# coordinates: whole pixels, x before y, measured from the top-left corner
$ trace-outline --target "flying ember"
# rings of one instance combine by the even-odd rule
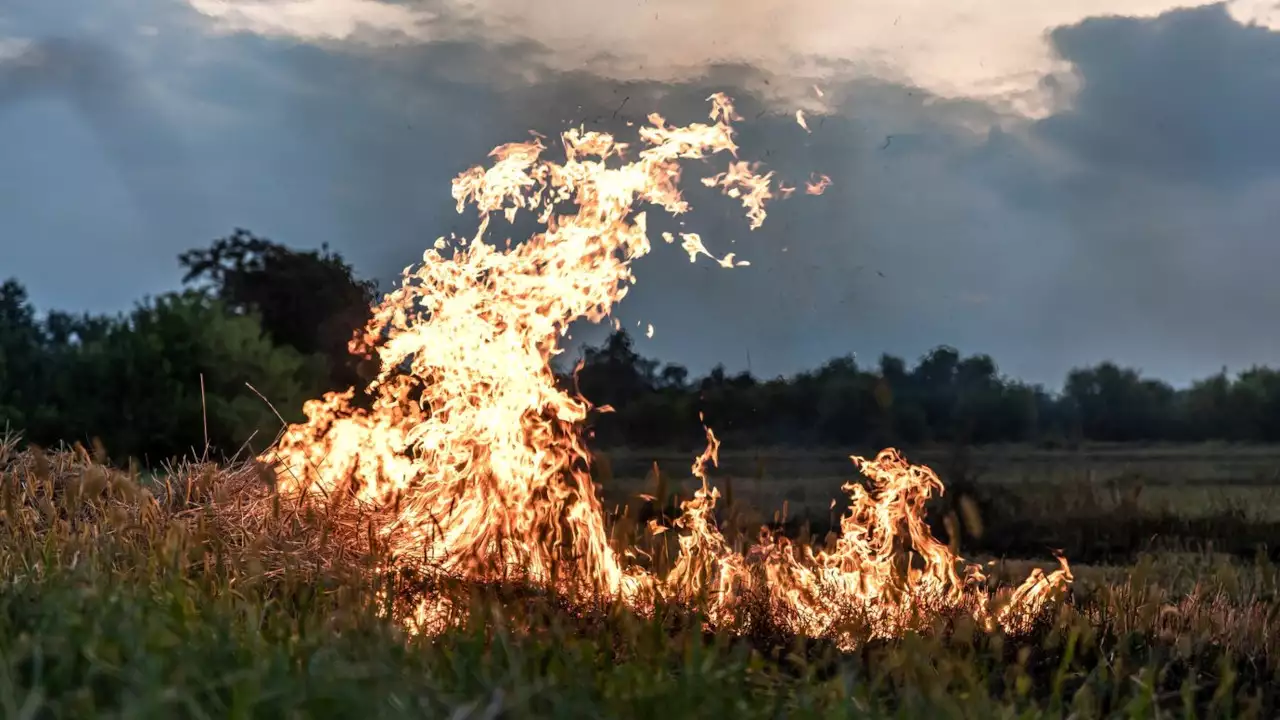
[[[854,615],[864,619],[863,637],[893,637],[924,616],[964,610],[986,627],[1020,631],[1071,577],[1066,561],[1050,574],[1038,571],[997,602],[980,570],[934,538],[925,522],[925,502],[944,488],[935,474],[888,449],[873,459],[851,458],[869,484],[847,483],[850,504],[836,540],[823,550],[765,532],[746,553],[736,552],[714,524],[718,492],[707,476],[720,447],[713,433],[692,471],[703,483],[675,522],[680,552],[670,572],[660,576],[631,561],[631,552],[611,546],[600,500],[592,483],[582,427],[590,402],[561,386],[550,366],[572,321],[604,321],[635,281],[631,263],[651,251],[645,210],[682,214],[690,208],[680,193],[681,161],[731,156],[724,170],[701,181],[741,203],[752,228],[760,227],[774,193],[773,174],[739,158],[732,123],[739,119],[728,96],[712,95],[709,121],[674,127],[656,113],[639,130],[638,149],[606,133],[571,129],[560,135],[564,161],[549,160],[542,136],[493,149],[490,166],[469,168],[452,182],[459,213],[474,205],[480,222],[475,237],[438,241],[378,305],[366,330],[350,344],[354,353],[375,353],[381,370],[368,389],[373,404],[356,404],[354,389],[313,400],[305,407],[307,422],[292,426],[261,460],[274,466],[281,493],[300,499],[347,496],[386,517],[380,532],[400,563],[467,581],[518,580],[586,597],[611,597],[644,614],[658,598],[702,601],[712,624],[731,618],[744,599],[765,597],[783,625],[800,634],[834,635],[848,648],[859,641],[841,625]],[[495,212],[512,221],[520,212],[534,215],[542,230],[519,244],[498,246],[485,238]],[[681,233],[681,245],[692,261],[704,254],[726,268],[747,265],[730,255],[716,259],[695,233]],[[441,608],[427,601],[416,615],[420,630],[438,630]],[[831,181],[823,175],[807,183],[806,192],[819,195]]]

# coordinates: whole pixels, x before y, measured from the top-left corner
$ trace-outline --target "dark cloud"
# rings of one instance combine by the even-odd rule
[[[1280,36],[1264,27],[1242,25],[1230,16],[1225,4],[1171,12],[1154,19],[1100,18],[1057,30],[1050,36],[1055,47],[1085,80],[1072,109],[1041,121],[1037,133],[1100,171],[1164,182],[1180,181],[1232,192],[1245,184],[1277,175],[1280,162],[1280,72]]]
[[[812,135],[750,89],[776,80],[749,66],[717,66],[684,85],[609,81],[590,72],[548,73],[538,45],[465,41],[396,47],[303,45],[241,35],[213,37],[167,25],[152,55],[140,59],[125,35],[95,43],[51,41],[56,61],[1,68],[0,149],[12,166],[44,173],[18,196],[77,207],[64,217],[15,206],[10,218],[71,236],[58,251],[36,245],[20,250],[22,278],[40,283],[32,269],[56,259],[72,281],[42,284],[46,304],[76,308],[136,297],[138,285],[171,286],[177,281],[176,254],[240,225],[298,247],[330,243],[367,273],[390,281],[440,234],[471,231],[473,218],[455,214],[448,181],[498,144],[580,123],[625,135],[652,110],[681,123],[705,118],[709,92],[726,90],[740,102],[742,151],[796,182],[821,171],[836,183],[821,199],[801,196],[774,205],[764,228],[751,233],[733,201],[691,188],[695,211],[682,219],[718,254],[733,251],[753,265],[728,271],[660,243],[636,268],[640,283],[618,312],[627,327],[654,323],[654,339],[638,334],[641,352],[706,370],[717,362],[767,375],[796,371],[852,351],[869,363],[882,351],[916,357],[940,342],[994,355],[1009,373],[1056,385],[1071,366],[1111,357],[1177,381],[1230,365],[1280,361],[1280,338],[1267,330],[1280,294],[1267,276],[1280,257],[1269,235],[1276,222],[1276,97],[1276,34],[1232,21],[1221,8],[1174,12],[1152,19],[1099,18],[1053,32],[1051,40],[1078,72],[1081,88],[1068,110],[1038,122],[1001,116],[981,102],[947,101],[911,87],[866,78],[826,90],[840,100],[832,116],[811,118]],[[46,127],[15,141],[38,97],[70,99],[85,129],[104,141],[108,166],[126,174],[142,211],[155,215],[149,230],[104,209],[108,178],[66,139],[70,130]],[[115,238],[105,250],[88,237]]]
[[[1232,20],[1223,5],[1170,12],[1154,19],[1098,18],[1052,33],[1056,49],[1076,68],[1082,86],[1070,109],[1038,122],[1025,134],[1026,151],[1010,159],[1007,139],[996,137],[986,150],[989,161],[1005,166],[1004,194],[1036,212],[1043,227],[1064,229],[1066,244],[1046,251],[1060,270],[1038,301],[1026,307],[1058,332],[1042,332],[1040,351],[1077,362],[1111,356],[1176,380],[1205,374],[1223,365],[1234,367],[1280,360],[1280,341],[1259,330],[1280,304],[1269,270],[1280,258],[1271,230],[1280,218],[1273,199],[1280,179],[1280,143],[1272,129],[1280,119],[1280,80],[1274,69],[1280,56],[1280,34]],[[1004,160],[991,160],[1003,145]]]

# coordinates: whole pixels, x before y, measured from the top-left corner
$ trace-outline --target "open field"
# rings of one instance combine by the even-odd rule
[[[965,449],[972,471],[979,474],[984,482],[1058,485],[1083,481],[1139,480],[1147,485],[1232,485],[1280,485],[1280,446],[1234,446],[1218,444],[1137,447],[1118,445],[1094,445],[1075,450],[1047,450],[1015,446]],[[719,475],[742,479],[757,478],[790,486],[798,480],[807,484],[817,481],[834,482],[837,489],[841,480],[851,477],[854,469],[848,457],[853,453],[872,455],[880,449],[872,447],[824,450],[758,449],[745,450],[725,445],[720,452]],[[597,453],[610,464],[613,478],[635,480],[646,476],[655,461],[668,474],[686,476],[692,457],[687,451],[655,450],[607,450]],[[941,475],[955,457],[954,449],[915,449],[904,446],[903,451],[914,461],[936,467]]]
[[[377,553],[346,520],[311,515],[274,499],[250,472],[188,466],[148,487],[71,452],[42,458],[0,449],[0,714],[7,718],[68,717],[708,717],[724,714],[749,718],[1104,716],[1273,717],[1280,708],[1275,681],[1280,665],[1280,570],[1263,552],[1251,555],[1198,548],[1124,548],[1125,559],[1075,563],[1076,580],[1066,604],[1053,606],[1030,636],[1012,637],[980,631],[963,618],[937,620],[934,630],[841,653],[820,640],[805,641],[756,624],[701,632],[681,608],[666,608],[649,620],[616,608],[569,608],[560,600],[517,588],[429,588],[464,600],[471,623],[433,638],[408,635],[386,616],[423,591],[422,586],[375,571]],[[1170,523],[1188,506],[1132,505],[1097,490],[1097,504],[1070,511],[1100,527],[1151,517]],[[741,487],[735,505],[758,498],[766,509],[790,492],[780,470]],[[1041,549],[995,563],[993,576],[1019,580],[1031,565],[1050,565],[1048,552]],[[1026,522],[1029,535],[1057,532],[1062,508],[1048,501]],[[854,473],[833,470],[798,482],[816,494]],[[1058,486],[1031,476],[1020,481],[1035,496]],[[1225,516],[1201,514],[1211,535]],[[989,523],[1012,522],[992,503]],[[1204,486],[1166,482],[1172,493]],[[1276,456],[1257,452],[1257,472]],[[607,494],[631,487],[605,479]],[[960,547],[982,542],[966,535]]]
[[[975,556],[1046,557],[1049,548],[1061,549],[1077,562],[1132,562],[1139,553],[1150,550],[1209,552],[1249,559],[1259,552],[1280,560],[1280,447],[1200,445],[1155,447],[1098,446],[1075,451],[1017,448],[967,448],[961,456],[952,450],[921,450],[907,456],[934,469],[948,489],[933,516],[939,532],[946,509],[965,495],[975,500],[980,512],[981,533],[965,532],[959,546]],[[845,504],[841,485],[858,477],[848,453],[777,450],[746,452],[729,449],[721,452],[719,466],[711,477],[750,522],[776,522],[795,529],[807,524],[812,534],[821,537],[836,524]],[[689,455],[675,452],[612,451],[599,453],[597,475],[605,502],[612,508],[635,507],[637,493],[657,494],[656,464],[667,493],[688,498],[699,483],[689,475]]]

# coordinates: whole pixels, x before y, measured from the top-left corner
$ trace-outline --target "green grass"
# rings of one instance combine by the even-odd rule
[[[404,578],[375,573],[361,531],[281,505],[248,473],[189,466],[150,488],[70,452],[41,458],[0,448],[0,714],[7,718],[84,717],[159,718],[341,717],[380,718],[656,717],[831,718],[856,717],[1152,717],[1272,717],[1280,706],[1273,687],[1280,661],[1280,606],[1274,594],[1280,573],[1269,561],[1195,552],[1146,555],[1134,566],[1081,567],[1074,599],[1055,610],[1030,637],[984,634],[960,619],[896,641],[867,643],[852,653],[757,626],[747,632],[706,633],[682,609],[668,608],[648,620],[613,607],[571,609],[556,599],[517,588],[438,587],[465,600],[469,622],[436,638],[411,637],[391,618],[420,589]],[[1025,568],[1012,561],[996,572],[1025,576]]]

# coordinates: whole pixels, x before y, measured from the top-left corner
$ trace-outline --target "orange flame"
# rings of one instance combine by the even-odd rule
[[[824,194],[826,190],[832,183],[831,179],[825,175],[814,174],[806,184],[806,193],[815,196]]]
[[[307,422],[290,427],[264,459],[275,464],[281,493],[300,498],[349,496],[389,517],[380,531],[400,562],[470,581],[516,579],[585,594],[605,594],[644,612],[660,597],[706,600],[713,624],[732,617],[739,599],[762,592],[796,633],[838,634],[848,647],[857,639],[837,627],[853,611],[868,620],[873,637],[898,634],[919,614],[963,608],[987,625],[1019,630],[1071,576],[1066,561],[1053,573],[1034,573],[1001,609],[994,608],[977,566],[966,565],[924,525],[924,503],[943,486],[930,469],[909,465],[892,449],[871,460],[852,458],[873,486],[845,485],[852,503],[833,549],[819,551],[764,532],[747,554],[735,552],[713,522],[718,493],[706,471],[717,462],[719,443],[708,428],[708,448],[692,466],[702,484],[675,522],[680,550],[672,570],[661,578],[629,562],[610,546],[580,427],[590,408],[587,400],[560,389],[550,365],[572,320],[604,321],[634,281],[630,263],[651,251],[644,204],[678,215],[689,209],[678,188],[682,161],[730,153],[729,168],[702,181],[742,203],[752,228],[759,227],[773,196],[772,175],[738,159],[731,122],[738,119],[730,99],[719,93],[711,98],[710,122],[672,128],[656,113],[638,133],[645,147],[629,158],[630,147],[608,134],[574,129],[561,134],[565,162],[547,161],[541,137],[495,148],[489,168],[471,167],[452,182],[459,213],[470,203],[479,210],[479,230],[472,239],[440,239],[378,305],[367,329],[350,344],[353,352],[377,352],[381,371],[368,388],[375,401],[368,411],[352,405],[353,391],[332,393],[306,404]],[[502,250],[485,239],[495,212],[512,221],[519,212],[533,212],[545,230]],[[440,631],[448,600],[438,597],[418,607],[416,626],[426,632]],[[745,265],[730,255],[716,261],[696,233],[679,234],[691,261],[704,254],[725,267]],[[917,561],[902,559],[913,548]]]

